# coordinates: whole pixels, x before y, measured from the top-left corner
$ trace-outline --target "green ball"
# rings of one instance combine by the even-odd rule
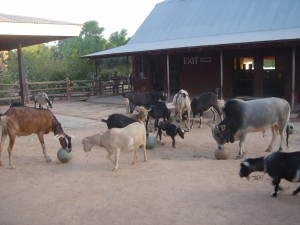
[[[287,127],[288,125],[288,132],[289,134],[293,134],[294,132],[294,125],[290,123],[288,123]]]
[[[60,148],[57,153],[57,156],[58,160],[62,163],[66,163],[70,161],[72,157],[72,153],[67,151],[66,149],[62,148]]]
[[[175,115],[173,114],[171,114],[169,120],[168,118],[168,122],[172,123],[175,119]]]
[[[153,149],[155,147],[156,143],[156,137],[152,136],[148,136],[146,142],[146,148],[149,149]]]

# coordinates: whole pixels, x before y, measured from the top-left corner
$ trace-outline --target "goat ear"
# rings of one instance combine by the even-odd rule
[[[246,161],[243,161],[241,164],[249,168],[250,168],[250,163]]]
[[[182,132],[185,133],[185,130],[181,129]]]
[[[62,137],[66,137],[62,134],[57,134],[59,135],[55,135],[54,138],[58,139]]]

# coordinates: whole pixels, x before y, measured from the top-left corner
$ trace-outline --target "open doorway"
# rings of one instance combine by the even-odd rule
[[[254,58],[252,57],[237,57],[235,58],[234,59],[234,66],[233,87],[233,93],[234,97],[241,96],[253,96],[254,88],[253,69],[254,71]]]

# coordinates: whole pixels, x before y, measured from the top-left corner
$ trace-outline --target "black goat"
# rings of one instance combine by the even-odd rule
[[[143,106],[147,108],[154,103],[160,100],[165,101],[167,96],[164,92],[154,92],[150,93],[140,92],[132,92],[128,93],[123,93],[123,97],[126,98],[128,98],[129,102],[130,112],[131,114],[133,112],[136,106]]]
[[[137,120],[133,119],[121,114],[113,114],[109,116],[107,120],[103,119],[100,121],[107,123],[107,125],[108,129],[115,128],[123,128],[135,122],[137,122]]]
[[[279,152],[275,152],[270,155],[265,157],[254,158],[250,158],[243,161],[240,165],[240,171],[239,173],[240,177],[248,177],[252,172],[259,171],[267,173],[272,179],[272,183],[274,186],[274,191],[271,196],[276,198],[278,190],[281,190],[281,187],[279,185],[281,179],[285,179],[291,182],[300,182],[300,152],[293,152],[287,153]],[[294,189],[293,194],[296,195],[300,192],[300,186],[295,190]]]
[[[20,102],[11,102],[10,104],[10,108],[15,107],[22,106],[24,105]]]
[[[146,122],[146,129],[148,132],[148,125],[149,119],[150,117],[155,119],[155,123],[154,124],[155,130],[156,130],[158,126],[158,122],[160,118],[163,118],[164,122],[171,117],[170,116],[171,113],[167,107],[166,103],[162,102],[154,102],[149,108],[149,110]]]
[[[166,135],[170,136],[172,139],[172,147],[175,148],[175,136],[178,134],[183,140],[184,138],[184,131],[179,127],[174,124],[166,122],[160,122],[158,126],[158,131],[156,137],[157,138],[159,136],[161,144],[163,145],[164,144],[162,140],[161,141],[162,131],[165,131],[166,133]]]
[[[209,110],[211,110],[213,113],[214,117],[213,121],[215,121],[215,110],[219,115],[222,120],[222,110],[224,107],[224,100],[218,100],[218,95],[212,92],[205,92],[200,95],[193,98],[191,102],[191,109],[193,116],[194,119],[192,120],[191,129],[192,129],[194,124],[195,116],[199,114],[200,116],[200,121],[199,128],[201,127],[202,123],[202,119],[203,113]]]

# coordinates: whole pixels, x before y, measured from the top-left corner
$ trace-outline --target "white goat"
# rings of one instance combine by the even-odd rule
[[[39,92],[34,98],[34,105],[35,103],[34,107],[36,108],[36,104],[38,103],[39,104],[39,108],[43,108],[43,105],[46,105],[47,109],[52,108],[53,101],[54,100],[50,101],[48,95],[44,92]]]
[[[181,89],[174,97],[173,99],[173,103],[175,107],[175,117],[177,117],[177,120],[181,123],[183,119],[182,118],[183,113],[186,111],[187,111],[187,124],[185,119],[184,121],[185,125],[188,131],[189,131],[190,127],[189,125],[190,121],[191,107],[191,101],[188,92],[185,90]]]
[[[114,165],[113,171],[119,169],[119,160],[120,152],[129,152],[134,151],[134,155],[132,165],[137,161],[137,156],[139,147],[142,147],[144,151],[144,161],[147,162],[146,141],[146,130],[143,124],[139,123],[140,122],[135,122],[123,128],[112,128],[107,131],[101,135],[102,134],[97,134],[90,136],[86,137],[82,139],[83,149],[86,152],[91,150],[93,146],[99,146],[105,148],[108,153],[107,157]],[[111,158],[112,154],[116,155],[115,156],[115,160]]]

